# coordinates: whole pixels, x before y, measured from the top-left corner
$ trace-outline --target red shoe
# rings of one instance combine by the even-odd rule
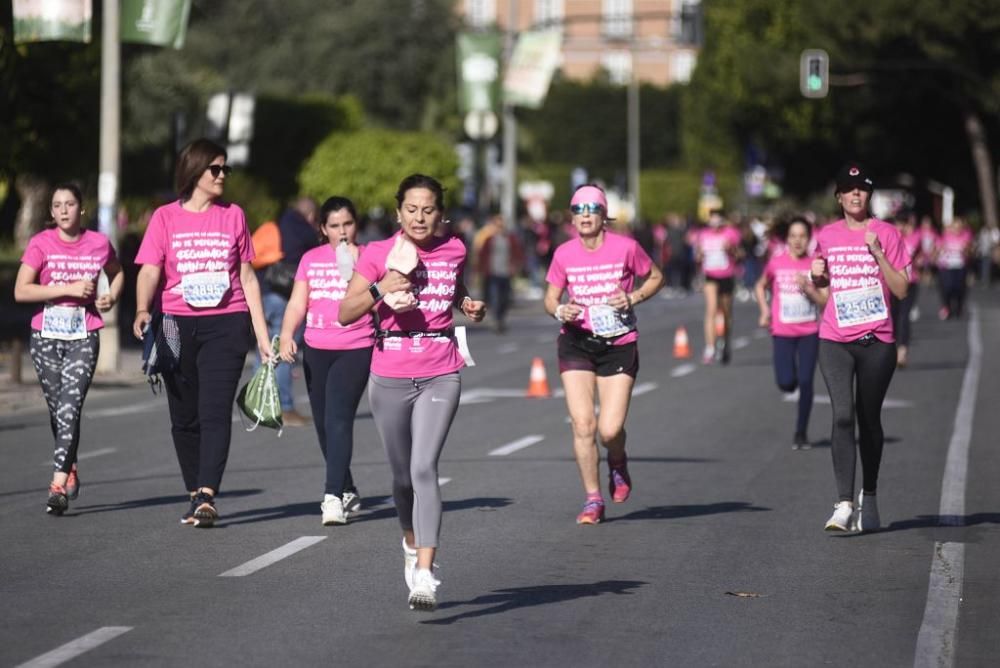
[[[49,488],[49,496],[47,502],[46,512],[57,516],[62,515],[64,511],[68,508],[68,500],[65,488],[52,482]]]
[[[609,460],[609,492],[614,503],[623,503],[629,498],[632,486],[630,477],[627,468],[627,459],[623,459],[620,463],[612,464]]]
[[[576,517],[576,524],[597,524],[604,520],[605,512],[605,506],[602,500],[598,499],[594,499],[586,502],[581,513]]]
[[[71,468],[65,486],[66,493],[69,500],[76,500],[78,497],[80,486],[80,482],[77,470],[77,466],[75,463]]]

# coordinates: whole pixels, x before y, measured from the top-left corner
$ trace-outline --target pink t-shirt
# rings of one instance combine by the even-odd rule
[[[243,210],[233,203],[214,203],[204,212],[186,211],[178,201],[159,207],[153,214],[136,257],[136,263],[156,265],[163,268],[162,287],[162,309],[164,313],[181,316],[230,314],[249,311],[240,278],[241,262],[251,262],[255,257]]]
[[[940,269],[963,269],[966,265],[968,256],[966,252],[968,248],[973,242],[973,233],[967,229],[957,231],[950,229],[945,229],[939,240],[938,246],[937,265]]]
[[[436,239],[428,249],[417,248],[418,266],[409,276],[418,300],[418,308],[398,314],[381,301],[377,309],[381,329],[412,332],[442,331],[453,327],[452,309],[457,285],[463,272],[467,249],[459,238]],[[454,336],[422,337],[384,337],[374,349],[371,367],[372,373],[385,377],[402,378],[424,378],[455,372],[465,366]],[[355,272],[363,276],[369,283],[381,279],[387,272],[384,264],[396,238],[401,232],[391,238],[367,244],[355,267]]]
[[[47,229],[35,235],[30,239],[21,259],[22,263],[37,270],[39,285],[65,285],[81,280],[96,281],[101,270],[108,262],[116,259],[116,254],[108,238],[99,232],[83,229],[76,242],[67,242],[60,238],[58,229]],[[85,321],[87,332],[103,328],[103,318],[93,305],[96,299],[96,293],[90,299],[67,297],[51,300],[51,304],[59,306],[86,306]],[[39,309],[32,319],[31,326],[34,330],[42,330],[44,305],[39,305]]]
[[[702,269],[706,277],[719,279],[724,278],[730,278],[735,275],[736,265],[731,253],[740,246],[741,236],[737,229],[727,224],[718,228],[706,227],[694,232],[693,243],[701,254]]]
[[[368,347],[374,344],[373,316],[369,313],[347,327],[338,323],[339,304],[346,292],[348,280],[340,276],[335,251],[329,244],[324,244],[305,253],[299,263],[295,277],[295,281],[306,281],[308,289],[306,320],[304,339],[307,344],[314,348],[332,350],[348,350]],[[365,247],[359,247],[360,252]]]
[[[764,274],[771,289],[771,332],[773,336],[798,337],[816,334],[819,330],[818,309],[799,286],[797,276],[803,276],[808,280],[811,269],[812,257],[807,255],[797,259],[787,252],[781,255],[773,256],[765,267]]]
[[[619,291],[631,292],[636,278],[648,275],[653,265],[649,256],[635,240],[606,230],[602,245],[594,250],[588,250],[579,238],[566,241],[556,249],[545,280],[552,285],[566,290],[572,302],[585,307],[582,319],[573,324],[578,328],[593,332],[598,328],[593,322],[607,321],[607,300]],[[620,324],[632,329],[614,340],[614,345],[624,345],[638,340],[634,315]],[[560,332],[567,332],[564,326]]]
[[[823,227],[817,234],[818,247],[817,254],[826,259],[830,280],[830,297],[825,307],[820,327],[820,338],[838,342],[849,342],[871,333],[884,342],[894,342],[893,324],[889,310],[890,292],[879,267],[864,240],[866,230],[870,229],[876,233],[888,261],[896,270],[902,270],[910,263],[900,234],[894,226],[879,220],[872,219],[867,228],[849,230],[844,219]]]

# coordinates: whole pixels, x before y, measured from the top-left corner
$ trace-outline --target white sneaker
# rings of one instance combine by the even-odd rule
[[[434,576],[431,570],[427,569],[416,569],[413,576],[413,584],[408,599],[409,606],[411,610],[423,610],[430,611],[435,609],[437,604],[436,593],[437,586],[441,584]]]
[[[416,570],[417,558],[417,552],[415,548],[410,548],[407,544],[404,536],[402,543],[404,554],[404,580],[408,590],[412,591],[414,584],[414,571]]]
[[[357,493],[345,491],[342,497],[342,501],[345,513],[350,514],[358,512],[361,508],[362,503],[361,498]]]
[[[321,503],[322,517],[322,523],[325,526],[338,525],[343,525],[347,523],[347,519],[341,499],[333,495],[325,495],[323,502]]]
[[[870,532],[880,530],[880,518],[877,503],[877,498],[875,494],[865,495],[863,491],[859,491],[858,502],[859,511],[856,513],[853,527],[855,531],[862,532]]]
[[[840,531],[845,532],[849,530],[852,526],[851,522],[853,513],[853,504],[849,501],[841,501],[834,505],[835,511],[827,521],[824,528],[827,531]]]

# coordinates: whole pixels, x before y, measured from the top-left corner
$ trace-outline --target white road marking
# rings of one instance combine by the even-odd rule
[[[674,378],[682,377],[693,373],[697,368],[695,364],[691,363],[684,363],[676,367],[670,372],[670,376]]]
[[[497,398],[524,398],[526,395],[526,389],[486,388],[473,388],[475,389],[463,390],[460,399],[460,405],[482,403],[489,402]]]
[[[326,536],[303,536],[292,541],[283,546],[220,574],[219,577],[240,577],[249,575],[326,539]]]
[[[84,410],[83,414],[85,418],[113,417],[143,412],[160,407],[165,407],[166,403],[165,399],[157,399],[149,401],[121,406],[113,408],[90,410]]]
[[[134,627],[120,626],[103,627],[17,666],[17,668],[49,668],[63,664],[131,630]]]
[[[903,400],[887,398],[883,402],[883,408],[908,408],[913,406],[914,402],[907,400]],[[797,391],[790,393],[783,393],[782,397],[782,401],[787,402],[797,402],[799,398],[799,392]],[[814,396],[814,403],[819,404],[830,404],[830,396],[818,394]]]
[[[732,345],[734,350],[737,350],[745,348],[750,344],[750,338],[743,336],[737,337],[733,340]]]
[[[500,447],[490,451],[488,455],[495,456],[505,456],[517,451],[528,447],[544,440],[544,436],[540,435],[529,435]]]
[[[109,454],[116,452],[116,448],[101,448],[96,450],[86,452],[78,454],[77,459],[80,460],[88,459]],[[52,461],[49,460],[42,465],[48,466],[52,466]]]
[[[925,610],[917,641],[914,666],[918,668],[949,667],[955,664],[956,636],[964,576],[964,545],[960,543],[935,543]],[[965,502],[969,452],[975,405],[977,400],[982,352],[982,344],[979,315],[976,307],[971,307],[968,334],[969,357],[965,369],[943,476],[939,515],[939,524],[959,527],[965,520]]]
[[[438,481],[439,486],[442,486],[447,484],[452,481],[452,478],[444,477],[440,477],[439,476]]]
[[[923,619],[918,635],[914,664],[914,668],[937,668],[954,666],[955,661],[956,635],[964,574],[964,544],[951,542],[935,542],[928,589],[928,596]]]
[[[639,396],[657,389],[659,387],[657,383],[653,382],[645,382],[634,386],[632,392],[633,397]]]

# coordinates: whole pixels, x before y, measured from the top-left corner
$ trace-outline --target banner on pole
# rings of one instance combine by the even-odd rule
[[[90,43],[91,36],[92,0],[12,0],[14,39],[16,44],[46,41],[72,41]]]
[[[562,35],[555,30],[523,32],[519,37],[509,63],[503,85],[504,99],[508,104],[537,109],[541,107],[547,95],[553,74],[559,65]]]
[[[499,82],[499,58],[501,49],[500,36],[496,33],[462,33],[457,36],[457,62],[460,110],[464,113],[475,111],[494,111],[497,104]]]
[[[191,4],[191,0],[121,0],[121,38],[123,42],[141,43],[180,49],[184,46]]]

